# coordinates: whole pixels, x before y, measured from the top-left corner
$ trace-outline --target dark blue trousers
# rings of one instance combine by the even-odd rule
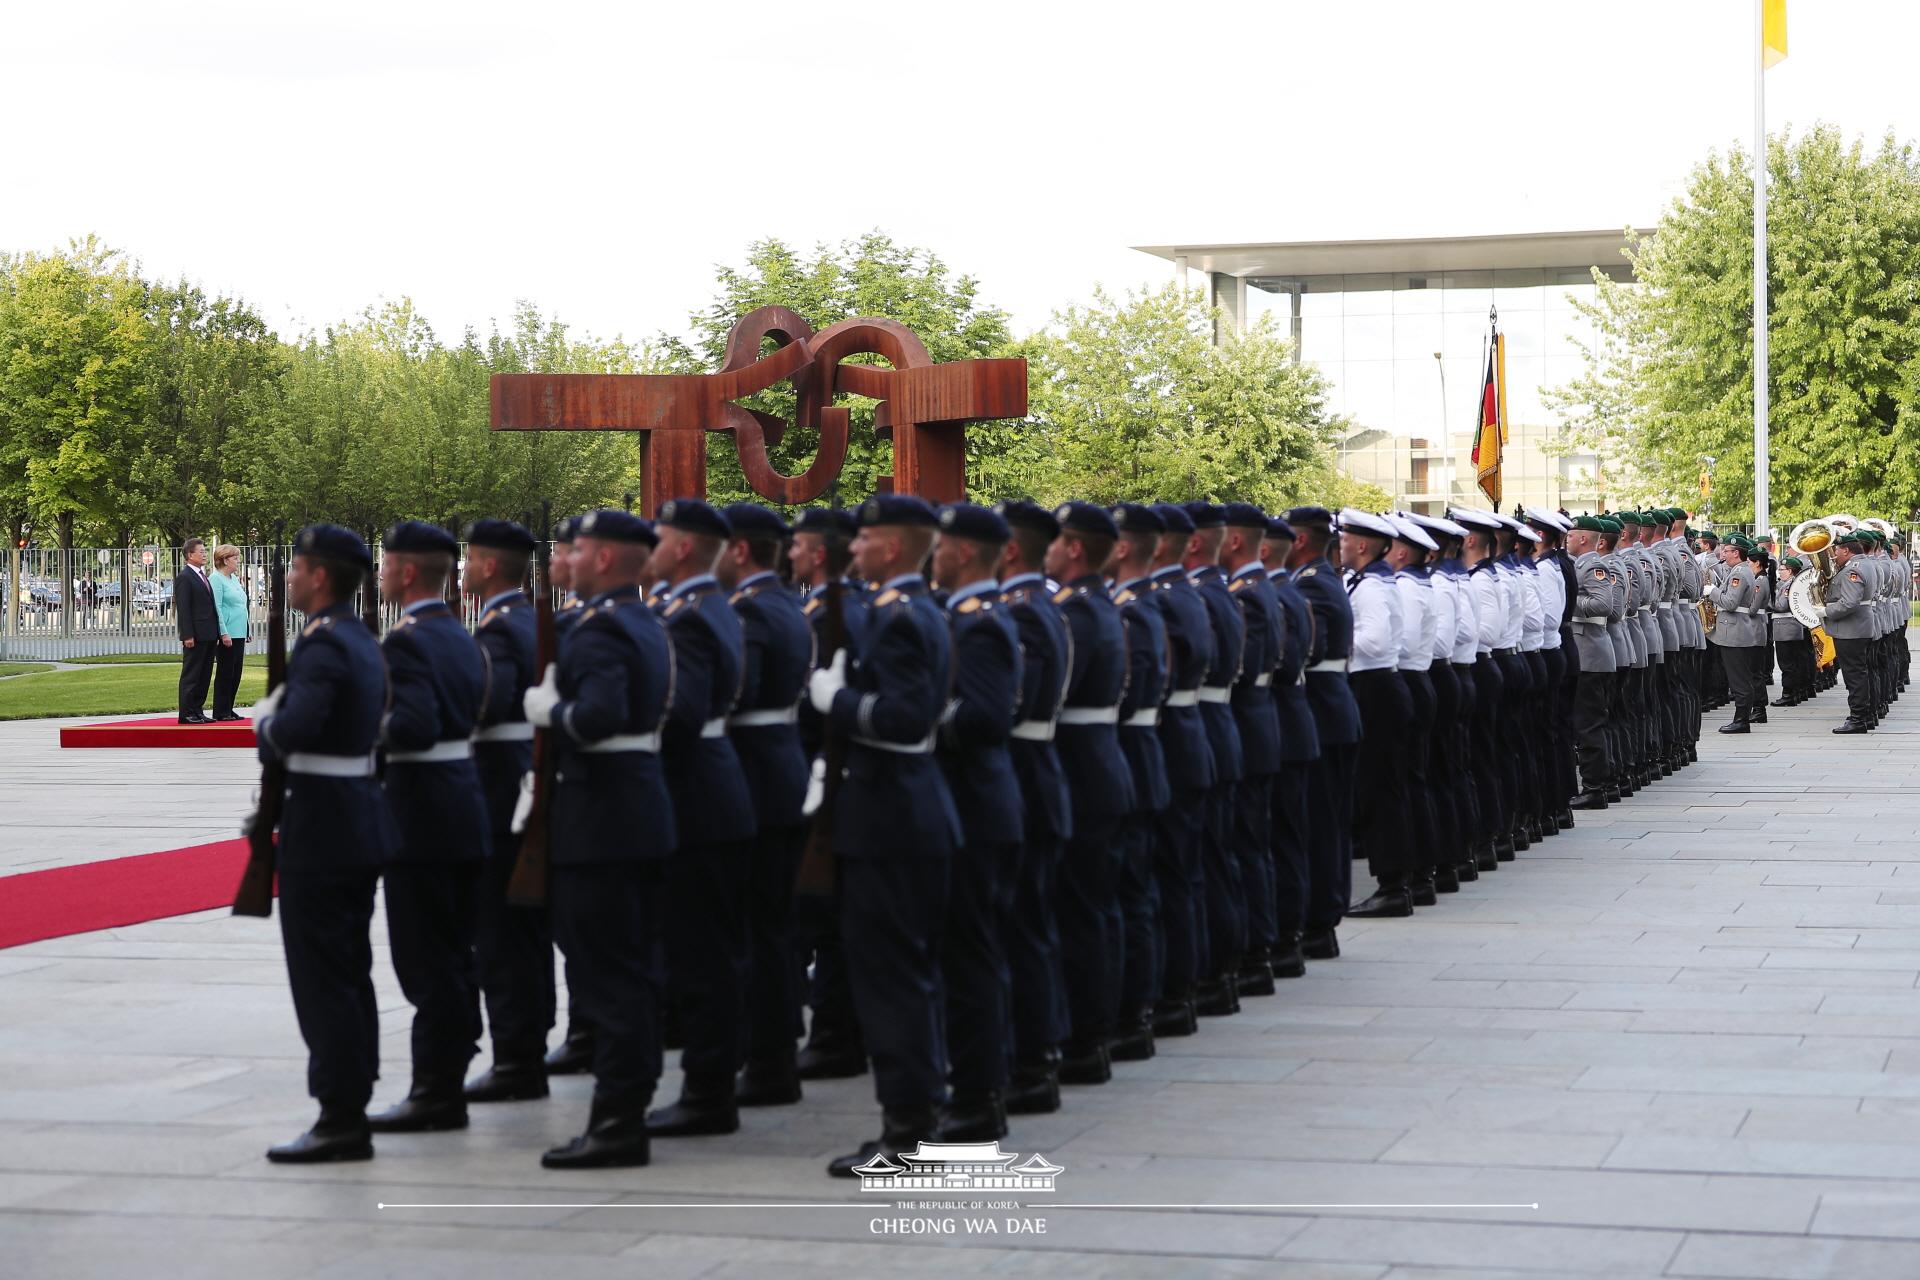
[[[323,1105],[349,1110],[364,1110],[378,1075],[379,1053],[378,1009],[371,977],[372,957],[370,930],[378,873],[372,872],[342,876],[283,871],[279,873],[279,916],[296,1018],[309,1052],[308,1091]]]

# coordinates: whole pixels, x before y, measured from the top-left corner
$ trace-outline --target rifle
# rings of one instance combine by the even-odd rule
[[[812,817],[803,855],[796,872],[795,895],[819,898],[830,897],[834,889],[836,865],[832,853],[833,816],[840,780],[846,763],[847,745],[844,736],[834,729],[829,715],[822,722],[821,740],[825,771],[822,802]],[[848,647],[843,599],[844,583],[836,577],[826,584],[820,665],[829,665],[836,654]]]
[[[535,728],[532,750],[533,793],[527,821],[507,887],[507,901],[513,905],[527,907],[541,906],[547,901],[550,866],[550,808],[557,769],[557,756],[549,729]],[[535,682],[543,681],[557,659],[557,640],[550,573],[550,503],[542,502],[542,536],[536,547],[535,596],[537,637]]]
[[[275,830],[280,821],[286,778],[285,764],[276,758],[263,763],[256,810],[243,831],[249,846],[248,860],[231,907],[234,915],[264,918],[271,917],[276,853]],[[269,694],[283,685],[286,677],[285,568],[283,549],[285,526],[276,531],[270,585],[270,614],[268,622],[267,687]]]

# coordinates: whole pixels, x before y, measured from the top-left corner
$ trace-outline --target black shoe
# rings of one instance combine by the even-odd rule
[[[496,1058],[494,1065],[464,1085],[463,1096],[468,1103],[483,1103],[542,1099],[549,1096],[550,1091],[544,1063],[538,1060],[516,1063]]]
[[[819,1046],[810,1044],[800,1051],[796,1065],[797,1074],[801,1080],[848,1078],[863,1074],[868,1070],[867,1059],[863,1047],[859,1045]]]
[[[1530,842],[1534,844],[1541,843],[1545,838],[1541,821],[1536,818],[1529,821],[1527,828],[1527,836]],[[1521,847],[1516,843],[1516,849]]]
[[[1243,959],[1240,963],[1236,985],[1237,994],[1252,997],[1270,996],[1275,994],[1275,975],[1269,959],[1264,954]]]
[[[788,1105],[800,1102],[803,1096],[800,1078],[793,1067],[774,1067],[749,1064],[742,1072],[736,1085],[735,1100],[737,1107],[759,1107]]]
[[[934,1140],[938,1127],[938,1113],[931,1107],[889,1108],[883,1112],[883,1131],[880,1138],[863,1143],[858,1150],[833,1160],[828,1167],[829,1175],[850,1178],[859,1176],[856,1170],[876,1156],[883,1155],[897,1164],[900,1157],[917,1149],[920,1142]]]
[[[1791,696],[1783,696],[1772,701],[1769,705],[1773,707],[1789,707],[1797,704],[1798,699]]]
[[[1306,965],[1298,935],[1284,938],[1275,944],[1270,953],[1271,970],[1275,979],[1291,979],[1305,977]]]
[[[1108,1052],[1111,1061],[1142,1061],[1153,1058],[1156,1052],[1151,1013],[1144,1013],[1129,1024],[1109,1045]]]
[[[363,1110],[338,1110],[323,1107],[313,1127],[292,1141],[272,1147],[266,1153],[268,1160],[275,1163],[299,1164],[371,1160],[374,1155],[367,1118]]]
[[[416,1072],[409,1095],[401,1102],[368,1118],[368,1126],[373,1132],[396,1133],[449,1131],[468,1128],[469,1121],[466,1104],[458,1074],[449,1079]]]
[[[1195,1007],[1198,1015],[1210,1017],[1228,1016],[1239,1012],[1239,1004],[1232,977],[1222,977],[1202,981],[1197,989]]]
[[[1477,881],[1482,876],[1477,862],[1471,861],[1458,864],[1453,870],[1456,885]]]
[[[1624,794],[1621,788],[1617,786],[1611,786],[1606,790],[1605,797],[1609,804],[1622,802],[1624,798]]]
[[[646,1119],[647,1105],[651,1095],[644,1095],[619,1106],[595,1101],[591,1110],[587,1131],[567,1144],[548,1150],[541,1158],[541,1166],[552,1169],[568,1169],[646,1166],[650,1161],[650,1141]]]
[[[688,1076],[679,1100],[669,1106],[649,1112],[645,1117],[647,1134],[652,1138],[721,1135],[736,1132],[739,1127],[738,1107],[734,1090],[734,1077],[730,1074],[721,1079],[707,1081]]]
[[[1490,842],[1481,844],[1476,850],[1474,857],[1474,864],[1479,871],[1486,872],[1496,871],[1500,860],[1495,845]]]
[[[1561,831],[1572,829],[1576,825],[1571,810],[1571,804],[1554,818]]]
[[[957,1094],[941,1114],[937,1139],[950,1143],[980,1143],[996,1141],[1008,1135],[1007,1111],[997,1090],[979,1094]]]
[[[1196,1034],[1198,1027],[1197,1013],[1191,998],[1185,999],[1163,1000],[1156,1006],[1153,1023],[1153,1032],[1156,1037],[1180,1037]]]
[[[1460,892],[1461,879],[1455,866],[1449,864],[1436,867],[1430,883],[1436,893],[1447,894]]]
[[[1524,828],[1517,828],[1510,836],[1511,849],[1515,853],[1528,850],[1532,843],[1529,832]]]
[[[544,1065],[548,1075],[582,1074],[591,1071],[595,1046],[594,1033],[588,1028],[575,1026],[570,1028],[565,1040],[545,1056]]]
[[[1763,724],[1767,723],[1767,713],[1764,705],[1755,706],[1750,712],[1749,717],[1750,722],[1754,724]]]
[[[1749,722],[1744,720],[1736,720],[1719,727],[1718,732],[1725,734],[1745,734],[1751,731]]]
[[[1577,810],[1604,810],[1609,806],[1605,791],[1593,790],[1579,793],[1571,803],[1571,808]]]
[[[1111,1060],[1106,1044],[1066,1045],[1057,1074],[1059,1083],[1065,1085],[1095,1085],[1107,1083],[1112,1077]]]
[[[180,725],[199,725],[211,723],[211,719],[203,714],[195,713],[181,716],[177,719]]]
[[[1432,879],[1423,878],[1410,883],[1406,888],[1413,905],[1430,907],[1437,904],[1437,887]]]
[[[1849,718],[1831,732],[1835,734],[1854,734],[1865,733],[1869,731],[1869,726],[1855,718]]]
[[[1049,1050],[1043,1058],[1024,1063],[1015,1062],[1010,1086],[1004,1097],[1005,1110],[1010,1114],[1049,1114],[1059,1110],[1061,1101],[1057,1072],[1059,1060],[1058,1050]]]
[[[230,712],[224,713],[216,713],[211,717],[212,721],[218,723],[236,721],[243,718],[236,713]]]
[[[1494,846],[1496,864],[1514,861],[1516,856],[1516,845],[1510,837],[1503,837],[1495,841]]]
[[[1414,901],[1407,888],[1383,886],[1362,903],[1349,908],[1346,914],[1351,918],[1394,918],[1409,917],[1414,914]]]
[[[1328,960],[1338,958],[1340,954],[1336,930],[1330,927],[1325,929],[1309,929],[1302,936],[1300,946],[1301,955],[1308,960]]]

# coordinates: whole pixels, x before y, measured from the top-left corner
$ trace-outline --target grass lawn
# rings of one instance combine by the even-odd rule
[[[53,671],[0,682],[0,720],[61,716],[105,716],[174,711],[177,707],[178,681],[177,663],[160,666],[129,666],[83,671]],[[236,701],[242,707],[265,695],[265,663],[250,664],[243,674]]]
[[[61,659],[65,662],[82,665],[157,664],[179,665],[182,656],[177,653],[134,653],[93,655]]]
[[[50,664],[27,662],[0,663],[0,677],[4,677],[51,670]]]

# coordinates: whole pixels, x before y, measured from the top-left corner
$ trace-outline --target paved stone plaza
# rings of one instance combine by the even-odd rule
[[[833,1276],[891,1273],[1313,1276],[1898,1277],[1920,1275],[1920,717],[1906,701],[1876,736],[1832,738],[1843,700],[1836,690],[1741,739],[1707,734],[1700,764],[1556,838],[1417,918],[1344,928],[1345,957],[1134,1065],[1103,1089],[1072,1089],[1060,1115],[1018,1121],[1003,1151],[1042,1154],[1064,1168],[1052,1197],[998,1193],[1043,1208],[945,1213],[907,1209],[824,1176],[823,1163],[877,1129],[870,1078],[809,1086],[804,1106],[751,1113],[737,1136],[657,1144],[650,1169],[562,1175],[541,1171],[536,1157],[583,1123],[587,1083],[563,1079],[550,1102],[479,1108],[467,1133],[379,1138],[374,1163],[305,1169],[268,1166],[261,1153],[312,1119],[274,924],[210,913],[0,951],[0,1273],[10,1277],[316,1277]],[[244,752],[56,751],[50,723],[0,726],[11,784],[0,792],[0,874],[230,836],[254,778]],[[377,950],[387,1070],[377,1102],[404,1092],[407,1015],[381,946]],[[961,1235],[882,1238],[871,1221],[950,1218]],[[965,1235],[966,1218],[996,1219],[1001,1233]],[[1044,1234],[1006,1235],[1007,1219],[1044,1223]]]

